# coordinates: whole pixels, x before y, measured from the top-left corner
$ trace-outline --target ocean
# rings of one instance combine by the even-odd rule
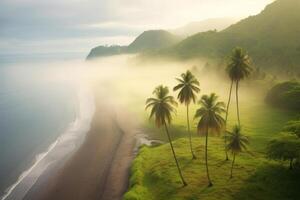
[[[21,199],[44,171],[51,165],[63,158],[75,150],[80,144],[89,128],[94,109],[93,104],[93,98],[90,91],[68,72],[70,71],[70,66],[65,68],[63,63],[73,60],[80,62],[79,54],[67,53],[69,54],[17,55],[0,55],[0,195],[1,199]]]

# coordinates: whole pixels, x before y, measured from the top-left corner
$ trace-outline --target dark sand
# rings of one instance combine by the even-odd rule
[[[77,152],[67,160],[65,164],[48,173],[42,177],[28,193],[25,198],[29,200],[120,200],[128,187],[129,173],[131,162],[134,156],[133,151],[135,144],[135,127],[129,119],[133,119],[130,115],[111,103],[103,102],[100,97],[96,98],[96,112],[89,132],[84,142]]]

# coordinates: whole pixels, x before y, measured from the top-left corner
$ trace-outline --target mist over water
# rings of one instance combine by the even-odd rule
[[[79,84],[75,81],[71,81],[71,79],[63,79],[62,75],[65,69],[52,63],[54,65],[47,65],[46,62],[15,62],[0,62],[0,69],[0,143],[0,197],[4,194],[5,190],[10,186],[17,181],[18,177],[36,161],[37,155],[47,150],[50,144],[54,142],[69,126],[76,118],[78,103],[77,93]]]

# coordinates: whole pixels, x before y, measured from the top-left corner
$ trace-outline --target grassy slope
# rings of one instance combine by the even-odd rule
[[[260,199],[264,200],[269,199],[295,199],[300,196],[300,192],[297,188],[300,182],[300,173],[288,170],[265,159],[263,155],[259,153],[251,153],[253,154],[244,153],[237,157],[237,163],[234,169],[234,178],[229,181],[230,162],[224,162],[224,155],[222,146],[223,142],[218,138],[210,138],[209,158],[209,162],[211,177],[214,183],[213,187],[207,189],[207,181],[205,172],[204,157],[204,139],[198,138],[193,141],[196,149],[197,160],[192,160],[187,147],[188,143],[187,139],[179,139],[174,143],[184,175],[189,184],[186,188],[182,188],[168,144],[153,148],[143,147],[139,155],[135,161],[132,170],[133,174],[130,180],[132,189],[125,195],[124,199],[129,200],[137,199],[144,200],[178,200],[185,199],[189,200],[204,199],[208,200],[223,199]]]
[[[230,162],[224,162],[223,140],[219,137],[209,137],[209,164],[212,178],[215,185],[211,188],[206,188],[207,184],[204,161],[204,138],[200,137],[195,138],[194,143],[198,160],[191,160],[187,139],[182,137],[186,135],[185,128],[185,108],[180,106],[171,131],[174,139],[176,139],[175,146],[183,172],[189,184],[187,188],[181,188],[181,186],[172,155],[168,144],[153,148],[143,147],[135,160],[132,168],[131,187],[129,191],[124,198],[126,200],[133,200],[137,199],[146,200],[179,200],[184,199],[188,200],[197,199],[283,199],[297,199],[300,195],[300,191],[296,189],[300,182],[300,174],[286,169],[277,163],[270,161],[265,158],[264,152],[266,144],[270,139],[278,134],[285,122],[296,117],[297,114],[292,112],[279,110],[266,106],[261,99],[252,98],[241,102],[242,121],[244,133],[250,137],[251,144],[249,150],[250,153],[244,153],[237,157],[237,164],[234,169],[234,178],[229,181],[230,166]],[[147,123],[146,131],[150,133],[152,137],[159,139],[166,140],[164,130],[158,130]],[[232,125],[236,121],[234,103],[230,112],[229,124]],[[190,113],[194,113],[196,108],[194,105]]]

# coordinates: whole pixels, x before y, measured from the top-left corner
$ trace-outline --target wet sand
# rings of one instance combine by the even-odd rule
[[[25,198],[29,200],[90,200],[117,200],[121,199],[128,186],[129,174],[130,166],[134,156],[135,137],[134,137],[136,129],[131,116],[122,109],[111,103],[104,102],[100,95],[96,96],[96,110],[90,130],[87,134],[86,138],[79,150],[72,155],[61,167],[59,165],[43,175],[36,183],[34,187],[29,191]]]

